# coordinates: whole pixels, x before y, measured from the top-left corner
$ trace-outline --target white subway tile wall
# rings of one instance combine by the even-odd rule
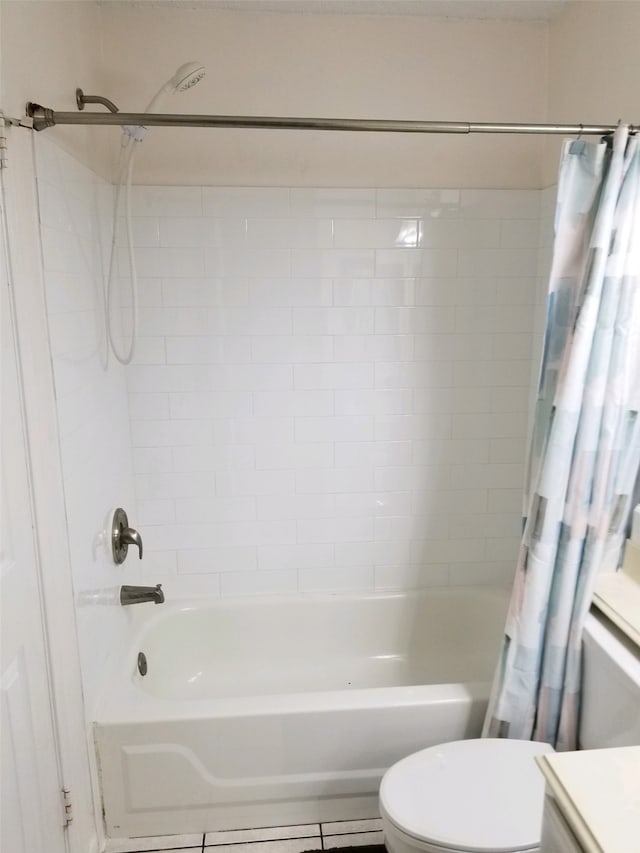
[[[122,582],[135,583],[137,567],[131,559],[123,568],[113,565],[106,530],[111,509],[120,504],[130,513],[131,524],[137,524],[133,482],[129,419],[124,368],[112,359],[106,367],[103,286],[105,250],[110,238],[112,187],[46,138],[38,137],[36,145],[36,168],[46,302],[56,397],[69,541],[69,549],[77,607],[77,622],[87,721],[94,720],[94,705],[109,656],[124,638],[125,612],[118,604],[117,589]],[[136,463],[146,469],[161,463],[150,447],[148,452],[137,456]],[[161,352],[146,339],[140,346],[140,356],[155,361]],[[148,400],[144,408],[153,413],[152,403]],[[155,507],[156,521],[161,508]]]
[[[137,187],[134,193],[134,236],[140,279],[140,329],[135,363],[127,372],[136,489],[145,548],[144,572],[176,591],[229,595],[398,589],[448,584],[510,583],[515,566],[532,378],[537,371],[542,271],[539,267],[541,240],[541,195],[538,191]],[[126,256],[121,248],[120,273],[126,276]]]

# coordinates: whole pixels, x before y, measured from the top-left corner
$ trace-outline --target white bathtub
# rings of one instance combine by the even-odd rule
[[[392,763],[419,748],[479,734],[508,603],[504,590],[478,589],[441,589],[409,594],[299,597],[257,600],[213,600],[139,607],[128,656],[117,668],[94,724],[107,833],[114,837],[202,832],[209,830],[295,824],[377,816],[377,792],[381,776]],[[146,654],[149,672],[143,678],[136,667],[139,650]]]

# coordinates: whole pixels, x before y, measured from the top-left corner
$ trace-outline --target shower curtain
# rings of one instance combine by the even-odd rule
[[[582,625],[590,604],[595,578],[601,566],[616,569],[621,555],[640,458],[640,145],[626,126],[620,126],[609,143],[565,142],[561,159],[555,223],[555,239],[547,307],[546,328],[524,499],[525,521],[503,645],[482,735],[546,741],[560,750],[576,749],[580,691],[580,650]]]

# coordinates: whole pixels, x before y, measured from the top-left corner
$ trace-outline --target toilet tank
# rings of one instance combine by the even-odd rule
[[[579,731],[579,748],[584,749],[628,746],[640,744],[640,649],[636,646],[610,622],[595,610],[588,614],[583,636],[583,680],[582,703]]]

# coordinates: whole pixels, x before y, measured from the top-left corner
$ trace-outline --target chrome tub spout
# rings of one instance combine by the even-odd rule
[[[160,583],[154,587],[123,585],[120,589],[120,603],[123,605],[128,605],[148,602],[152,602],[156,604],[164,603],[165,599]]]

